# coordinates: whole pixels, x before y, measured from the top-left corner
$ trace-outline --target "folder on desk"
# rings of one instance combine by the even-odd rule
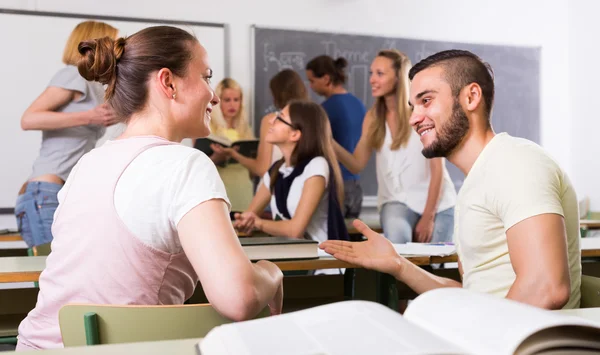
[[[248,238],[240,238],[243,249],[250,260],[286,260],[309,259],[314,259],[318,258],[318,242],[313,240],[300,239],[281,237],[252,237]]]

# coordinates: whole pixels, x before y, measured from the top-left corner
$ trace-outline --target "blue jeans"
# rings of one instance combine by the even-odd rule
[[[51,231],[51,227],[53,222],[54,214],[58,205],[57,193],[64,186],[58,184],[46,182],[32,181],[34,182],[28,182],[24,193],[18,196],[15,208],[15,215],[17,219],[17,225],[23,239],[29,247],[31,247],[51,242],[53,238]]]
[[[388,202],[383,205],[381,210],[380,219],[381,224],[385,237],[395,244],[407,243],[413,241],[413,232],[421,216],[409,208],[404,204],[399,202]],[[431,242],[451,242],[454,228],[454,207],[438,212],[435,217],[434,228]]]

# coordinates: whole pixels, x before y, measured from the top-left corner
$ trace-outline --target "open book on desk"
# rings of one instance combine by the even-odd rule
[[[196,139],[194,146],[197,149],[203,151],[206,155],[210,157],[213,153],[211,146],[211,144],[218,144],[224,147],[228,147],[237,148],[239,153],[247,157],[252,158],[256,158],[257,154],[258,146],[259,141],[257,139],[241,140],[233,142],[228,139],[224,137],[213,135],[209,135],[208,137]],[[228,163],[236,163],[235,159],[230,159]]]
[[[381,354],[513,354],[521,355],[546,354],[590,354],[600,352],[600,325],[578,318],[543,310],[508,300],[456,288],[443,288],[430,291],[419,296],[408,307],[404,316],[380,304],[366,301],[348,301],[335,303],[277,316],[220,326],[213,329],[197,346],[197,352],[202,355],[231,354],[259,354],[263,355],[280,354],[314,355]]]

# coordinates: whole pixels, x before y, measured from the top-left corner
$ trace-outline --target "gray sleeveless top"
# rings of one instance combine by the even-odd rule
[[[88,125],[54,130],[46,130],[42,132],[42,142],[39,155],[33,165],[32,178],[45,174],[55,174],[65,181],[71,170],[81,157],[95,147],[96,143],[103,135],[106,127],[95,125]],[[77,100],[69,103],[57,110],[57,112],[80,112],[89,110],[104,102],[104,88],[99,82],[87,82],[79,73],[77,67],[69,65],[55,74],[48,86],[61,88],[79,92],[83,95]]]

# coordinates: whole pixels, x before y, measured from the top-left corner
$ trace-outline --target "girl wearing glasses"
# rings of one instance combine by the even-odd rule
[[[263,180],[248,210],[241,214],[236,214],[235,226],[246,233],[258,230],[271,235],[295,238],[304,238],[322,241],[329,239],[348,239],[341,210],[341,203],[343,199],[343,183],[339,166],[333,150],[331,131],[326,113],[320,105],[304,100],[291,102],[280,112],[273,116],[265,136],[265,141],[278,147],[283,154],[283,158],[276,162],[264,175]],[[273,214],[273,220],[262,219],[258,217],[269,203]]]
[[[222,148],[216,147],[218,151],[226,153],[246,168],[255,176],[262,176],[273,163],[282,157],[281,153],[277,147],[268,143],[265,139],[267,132],[270,128],[270,123],[275,117],[276,113],[270,113],[262,118],[260,129],[260,140],[256,159],[249,158],[244,156],[235,150],[230,148]],[[273,103],[276,108],[280,110],[288,104],[291,100],[300,99],[308,99],[308,92],[299,74],[290,69],[285,69],[274,76],[271,80],[269,85],[273,99]]]

